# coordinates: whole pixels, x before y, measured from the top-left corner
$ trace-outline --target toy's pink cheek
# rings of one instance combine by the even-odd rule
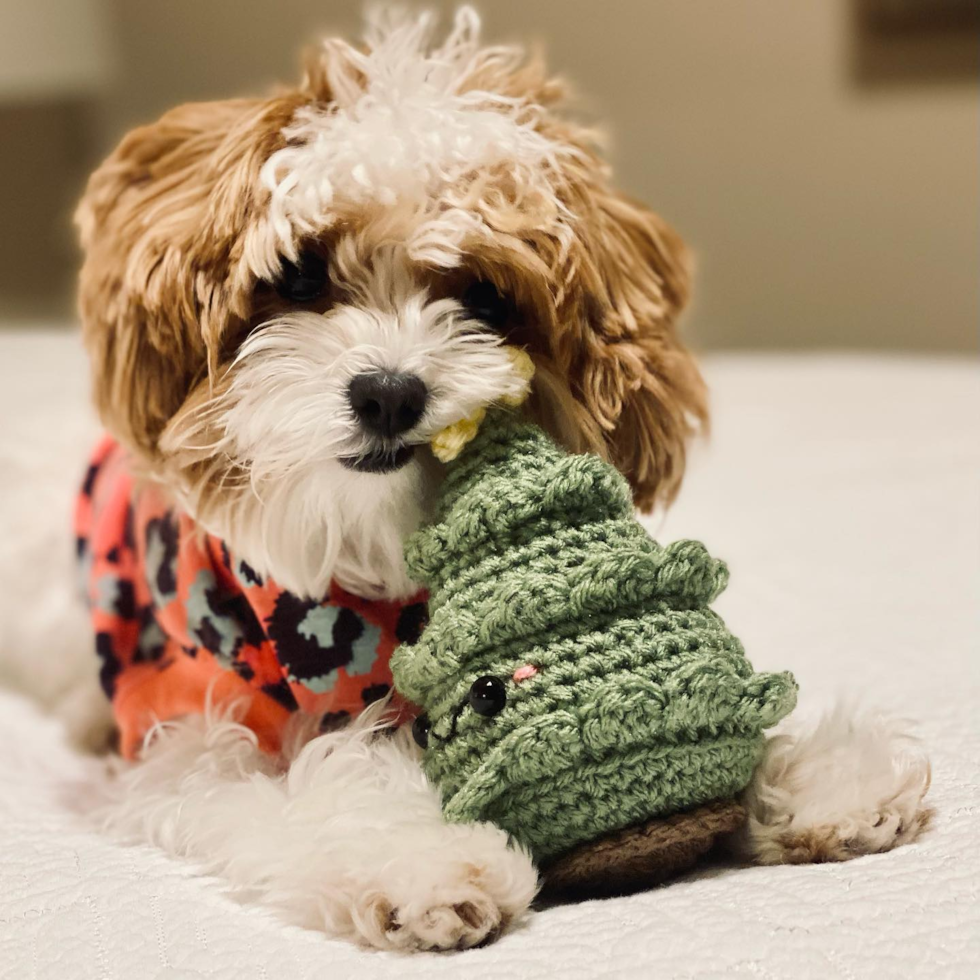
[[[523,665],[515,670],[512,678],[515,683],[519,683],[537,674],[538,672],[537,668],[532,665]]]

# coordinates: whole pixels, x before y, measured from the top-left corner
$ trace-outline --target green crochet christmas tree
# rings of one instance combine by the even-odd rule
[[[413,726],[427,775],[441,788],[446,818],[456,821],[488,820],[504,828],[544,863],[586,841],[714,800],[729,798],[747,785],[761,753],[764,732],[795,706],[796,686],[790,673],[754,673],[739,642],[708,606],[727,584],[728,570],[696,541],[680,541],[662,548],[636,522],[629,488],[617,470],[594,455],[568,455],[539,429],[507,410],[491,409],[474,440],[447,467],[435,519],[409,540],[406,555],[411,574],[428,588],[430,621],[417,643],[400,647],[391,661],[397,688],[425,711]]]

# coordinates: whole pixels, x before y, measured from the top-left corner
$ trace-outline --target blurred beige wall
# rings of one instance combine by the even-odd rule
[[[897,62],[875,71],[882,52],[858,42],[855,11],[864,0],[487,0],[481,5],[490,39],[539,38],[556,69],[576,81],[586,112],[610,130],[621,185],[659,210],[679,228],[699,255],[699,287],[688,330],[702,347],[851,347],[975,351],[980,320],[980,201],[978,193],[978,89],[971,33],[939,46],[905,38]],[[102,151],[130,125],[149,118],[178,101],[259,91],[272,80],[297,77],[297,49],[325,28],[357,33],[361,0],[106,0],[114,37],[115,74],[96,108],[101,122],[92,144]]]

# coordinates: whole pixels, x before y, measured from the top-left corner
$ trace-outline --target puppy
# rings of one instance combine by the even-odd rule
[[[689,291],[689,260],[680,239],[658,216],[614,190],[593,133],[561,114],[562,86],[516,48],[479,46],[477,16],[464,8],[440,44],[430,17],[375,17],[363,47],[329,39],[310,56],[300,85],[269,97],[182,106],[128,135],[92,177],[76,216],[85,253],[79,301],[99,412],[113,439],[100,450],[80,507],[85,560],[104,564],[92,588],[104,687],[115,705],[126,754],[140,761],[122,768],[105,819],[115,831],[191,858],[294,922],[380,947],[448,949],[482,943],[525,912],[536,890],[536,873],[528,857],[491,826],[446,826],[403,732],[379,738],[383,707],[356,710],[385,689],[387,658],[418,595],[402,564],[403,539],[423,520],[438,474],[426,447],[439,429],[512,390],[516,383],[503,343],[525,347],[537,367],[529,413],[568,448],[604,455],[628,477],[640,508],[671,501],[684,471],[685,445],[706,419],[705,385],[674,327]],[[894,748],[902,733],[842,718],[809,739],[782,738],[760,769],[744,846],[759,861],[840,859],[893,846],[916,835],[928,766]],[[114,538],[101,532],[113,493],[121,520]],[[285,605],[295,611],[286,628],[272,625]],[[131,569],[123,589],[112,556]]]

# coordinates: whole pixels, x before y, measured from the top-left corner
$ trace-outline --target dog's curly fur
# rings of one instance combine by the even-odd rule
[[[674,327],[689,294],[690,259],[680,239],[661,218],[614,189],[595,134],[563,112],[564,87],[518,49],[480,46],[476,14],[464,8],[442,45],[432,44],[433,19],[380,16],[362,47],[331,39],[310,54],[301,84],[270,96],[182,106],[128,135],[92,177],[77,215],[85,257],[80,283],[81,312],[102,420],[132,451],[145,475],[161,484],[206,530],[219,534],[255,568],[297,593],[316,596],[332,578],[361,595],[400,597],[412,591],[401,560],[401,543],[422,517],[434,476],[421,451],[396,473],[368,474],[344,464],[378,448],[359,428],[347,402],[350,380],[361,371],[394,370],[416,374],[430,390],[427,412],[398,446],[424,446],[438,429],[499,394],[511,383],[499,333],[488,331],[461,300],[474,281],[490,282],[509,303],[505,337],[529,350],[538,369],[530,412],[570,449],[600,452],[627,475],[640,508],[671,501],[684,473],[686,443],[707,420],[705,385]],[[149,739],[139,764],[121,771],[105,819],[116,831],[195,859],[296,922],[380,946],[442,949],[479,943],[525,913],[537,878],[529,859],[492,826],[446,827],[405,738],[373,739],[371,718],[311,740],[298,731],[282,759],[268,759],[228,707],[161,728]],[[852,856],[818,840],[798,800],[822,795],[809,779],[836,778],[800,761],[832,742],[844,767],[854,735],[841,724],[811,743],[775,744],[752,798],[752,854],[763,861],[796,861],[807,833],[809,859]],[[873,820],[896,780],[887,775],[820,809],[821,828],[842,828],[867,817],[879,830],[861,850],[887,850],[917,823]],[[275,291],[285,265],[310,252],[326,262],[330,277],[322,295],[307,303],[286,303]],[[887,759],[891,735],[879,728],[874,750]],[[925,783],[918,780],[906,801],[915,812]]]

